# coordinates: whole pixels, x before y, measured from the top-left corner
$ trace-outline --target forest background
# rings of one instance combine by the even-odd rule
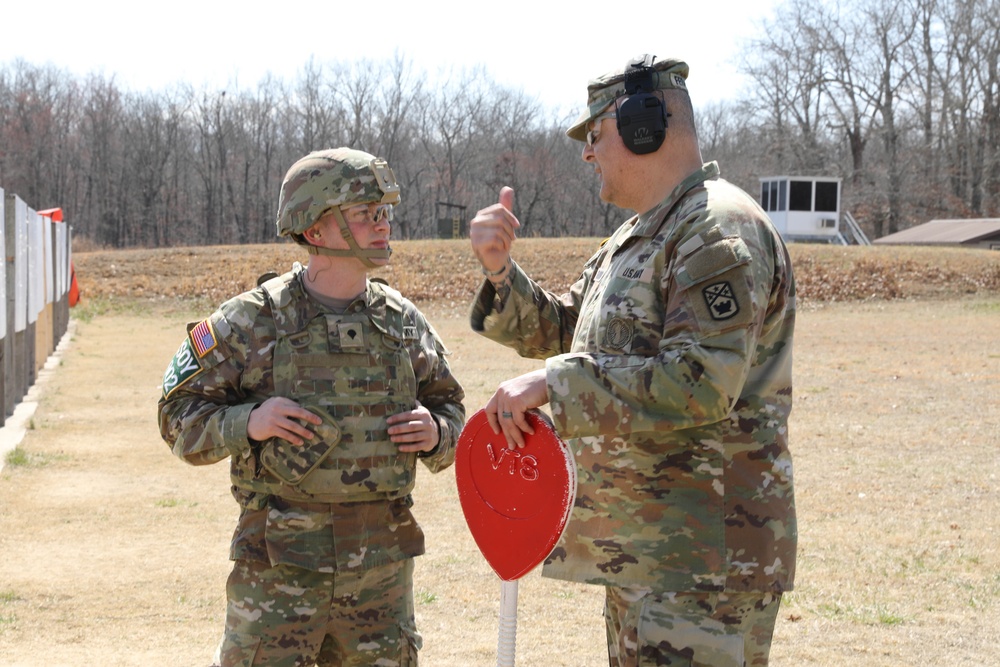
[[[598,199],[598,180],[579,158],[581,146],[563,135],[571,117],[548,109],[522,91],[496,83],[484,68],[455,69],[433,84],[418,64],[398,53],[383,61],[306,61],[293,81],[266,76],[253,85],[220,89],[180,84],[159,91],[122,89],[113,75],[93,74],[80,78],[54,67],[34,65],[19,59],[0,65],[0,186],[38,208],[61,207],[74,229],[75,247],[112,248],[258,243],[274,241],[273,217],[280,180],[290,163],[310,150],[344,144],[387,158],[403,188],[393,232],[401,240],[437,237],[439,220],[462,222],[495,198],[502,184],[516,188],[516,210],[527,236],[606,236],[625,214]],[[1000,0],[789,0],[742,50],[741,68],[753,83],[735,100],[700,105],[698,71],[689,78],[705,159],[719,161],[724,177],[755,194],[762,176],[819,175],[843,178],[843,210],[851,212],[872,239],[933,219],[1000,216]]]

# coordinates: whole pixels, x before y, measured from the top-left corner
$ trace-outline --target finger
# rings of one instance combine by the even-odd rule
[[[388,432],[393,442],[411,442],[425,437],[429,429],[423,422],[415,421],[411,421],[403,424],[398,424],[388,429]]]
[[[504,434],[509,449],[513,450],[518,448],[522,448],[525,446],[525,442],[523,434],[519,428],[513,423],[513,420],[508,419],[509,425],[505,424],[504,427]]]
[[[390,415],[386,420],[389,425],[399,425],[411,421],[413,418],[415,413],[411,411]]]
[[[304,435],[292,430],[289,428],[282,428],[276,426],[273,432],[274,433],[273,437],[284,440],[293,445],[299,446],[304,444],[308,440],[312,438],[313,434],[307,431],[308,435]]]
[[[503,207],[509,211],[513,211],[514,190],[508,186],[505,186],[501,188],[499,196],[499,202]]]
[[[293,403],[279,413],[287,419],[292,420],[299,419],[317,425],[322,424],[322,418],[309,410],[301,407]]]
[[[526,419],[526,413],[521,413],[515,412],[513,422],[518,428],[520,433],[527,433],[534,436],[534,429],[531,423]]]
[[[496,411],[486,411],[487,420],[489,424],[495,435],[498,435],[502,432],[500,422],[497,415]]]
[[[496,393],[494,393],[483,409],[486,415],[487,420],[494,434],[497,435],[501,434],[502,430],[498,414],[498,398]]]
[[[525,445],[524,438],[521,429],[518,425],[518,420],[523,420],[523,415],[515,410],[503,410],[500,414],[499,422],[509,449],[514,449]]]
[[[315,414],[307,410],[303,410],[302,412],[296,413],[295,417],[303,420],[309,423],[316,425],[320,425],[322,422],[322,418]]]

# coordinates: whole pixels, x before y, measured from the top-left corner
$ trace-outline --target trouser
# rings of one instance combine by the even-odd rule
[[[286,565],[271,566],[265,562],[237,560],[227,582],[227,609],[226,628],[219,655],[221,667],[250,667],[258,664],[273,667],[361,667],[378,664],[388,667],[415,667],[422,640],[415,628],[412,588],[413,559],[406,560],[355,573],[320,573]]]
[[[678,666],[683,667],[766,667],[781,596],[768,593],[657,593],[612,587],[607,587],[605,613],[608,640],[609,666],[614,667]]]

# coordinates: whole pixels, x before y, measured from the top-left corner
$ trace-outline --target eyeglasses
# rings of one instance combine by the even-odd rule
[[[586,142],[588,146],[592,147],[598,140],[600,136],[600,132],[598,130],[602,121],[609,118],[616,118],[616,111],[610,111],[598,115],[591,121],[593,124],[593,129],[587,131],[586,136]]]
[[[393,204],[379,204],[374,203],[363,204],[346,207],[341,207],[341,210],[347,220],[356,224],[368,221],[374,224],[378,224],[384,221],[391,221],[393,217]]]

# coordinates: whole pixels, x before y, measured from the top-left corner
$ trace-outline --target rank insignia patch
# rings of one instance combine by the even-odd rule
[[[705,287],[702,292],[712,318],[715,320],[727,320],[735,316],[740,310],[739,304],[734,295],[732,287],[728,281],[723,281]]]
[[[206,319],[197,324],[191,331],[189,335],[193,348],[199,359],[203,357],[217,346],[217,341],[214,330],[210,322]]]

